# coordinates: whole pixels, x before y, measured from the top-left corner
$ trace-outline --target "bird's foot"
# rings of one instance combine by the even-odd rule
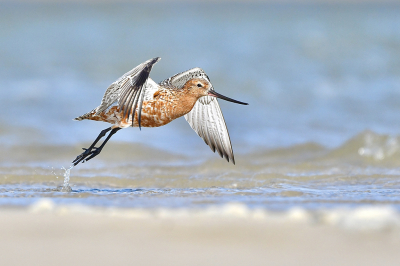
[[[75,166],[81,162],[85,162],[86,160],[84,159],[93,153],[92,149],[98,149],[96,148],[91,149],[81,148],[85,151],[83,153],[77,156],[75,160],[72,161],[74,162],[72,162],[74,166]]]
[[[90,155],[88,158],[84,159],[84,162],[91,160],[93,158],[99,154],[100,154],[100,153],[102,149],[102,147],[96,148],[96,147],[90,152],[89,156]]]

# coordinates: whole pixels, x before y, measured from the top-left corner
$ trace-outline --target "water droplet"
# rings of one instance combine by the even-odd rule
[[[73,190],[72,189],[69,184],[70,174],[71,169],[75,166],[72,165],[67,169],[63,167],[62,168],[64,171],[65,169],[64,176],[64,181],[63,185],[61,189],[61,191],[65,192],[69,192]]]

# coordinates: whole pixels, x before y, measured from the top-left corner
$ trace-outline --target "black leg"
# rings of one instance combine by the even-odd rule
[[[94,147],[98,142],[100,139],[106,135],[106,133],[112,129],[110,126],[109,128],[102,130],[96,139],[88,149],[83,148],[85,151],[83,153],[76,157],[76,159],[72,162],[75,167],[79,162],[80,162],[85,159],[85,158],[93,153],[92,150],[96,147]]]
[[[91,152],[91,156],[84,160],[87,161],[93,158],[99,154],[101,154],[100,153],[105,145],[114,134],[122,128],[113,128],[110,133],[104,141],[100,147],[96,148],[93,149],[95,150]]]
[[[94,147],[100,139],[106,135],[106,133],[112,129],[110,126],[109,128],[102,130],[99,135],[96,139],[88,149],[89,150],[93,149]]]

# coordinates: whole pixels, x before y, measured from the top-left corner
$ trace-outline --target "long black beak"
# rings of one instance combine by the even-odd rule
[[[246,103],[239,101],[233,99],[225,96],[218,93],[213,90],[209,90],[208,93],[209,96],[213,96],[217,98],[218,98],[231,102],[244,105],[248,105],[248,103]]]

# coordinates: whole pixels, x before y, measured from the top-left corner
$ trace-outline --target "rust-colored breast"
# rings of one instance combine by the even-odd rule
[[[159,127],[167,124],[173,120],[182,116],[189,112],[193,107],[198,98],[194,97],[178,91],[161,90],[154,93],[154,98],[155,99],[143,102],[141,114],[141,127]],[[94,113],[86,119],[105,122],[113,124],[116,127],[126,128],[127,127],[132,126],[132,118],[127,119],[120,110],[118,106],[114,106],[109,109],[95,116]],[[133,125],[134,127],[138,127],[138,113],[136,109],[135,118]]]

